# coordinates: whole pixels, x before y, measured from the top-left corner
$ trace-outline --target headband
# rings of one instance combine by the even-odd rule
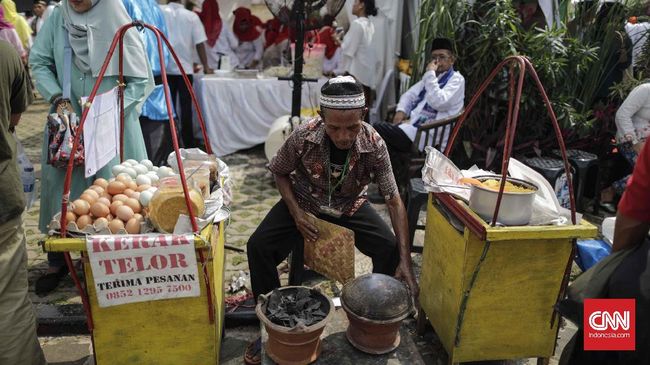
[[[366,107],[366,102],[364,93],[349,95],[323,95],[321,92],[320,101],[320,108],[324,107],[332,109],[340,109],[344,110],[349,109],[357,109]],[[356,80],[350,76],[339,76],[329,80],[328,84],[347,83],[356,84]]]

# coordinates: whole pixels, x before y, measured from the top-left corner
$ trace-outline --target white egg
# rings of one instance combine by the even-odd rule
[[[154,186],[151,187],[145,191],[149,191],[153,194],[159,189],[156,187],[152,187]]]
[[[146,159],[140,162],[140,164],[146,167],[147,167],[148,170],[152,170],[153,166],[153,164],[150,160]]]
[[[170,176],[171,173],[173,173],[172,170],[166,167],[162,167],[158,169],[157,173],[160,178],[164,178],[165,177]]]
[[[131,176],[132,179],[134,179],[136,178],[138,174],[134,168],[132,167],[129,167],[125,168],[124,172]]]
[[[152,190],[147,190],[142,192],[141,192],[139,197],[139,201],[142,205],[144,207],[148,207],[149,204],[151,199],[153,196],[154,192],[150,191]]]
[[[126,162],[130,164],[132,166],[134,166],[138,164],[139,163],[135,160],[133,159],[129,159],[124,162]]]
[[[151,185],[152,181],[150,177],[148,176],[149,175],[143,174],[136,177],[136,183],[139,185],[145,185],[143,184]]]
[[[116,165],[112,167],[112,172],[113,176],[118,176],[119,174],[124,172],[125,167],[121,165]]]
[[[145,174],[148,172],[148,168],[145,166],[141,164],[136,164],[138,165],[133,166],[133,168],[137,173],[139,175]]]
[[[151,173],[153,174],[147,174],[146,177],[147,175],[150,179],[152,184],[158,182],[159,180],[159,179],[158,175],[154,172]]]
[[[160,169],[159,168],[158,166],[153,166],[153,168],[151,170],[155,172],[156,172]]]

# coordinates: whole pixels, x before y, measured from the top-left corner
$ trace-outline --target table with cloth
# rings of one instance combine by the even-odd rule
[[[217,156],[222,156],[263,143],[266,141],[272,123],[279,117],[291,114],[292,82],[279,80],[275,78],[247,78],[225,77],[218,75],[203,76],[195,75],[194,88],[205,120],[208,136],[212,144],[212,149]],[[320,88],[327,79],[321,79],[316,83],[304,83],[302,91],[302,109],[316,109],[318,105]]]

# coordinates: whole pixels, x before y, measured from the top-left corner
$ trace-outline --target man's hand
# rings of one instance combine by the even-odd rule
[[[308,217],[304,210],[298,208],[292,214],[297,228],[307,242],[315,242],[318,238],[319,233],[317,228],[308,220]]]
[[[213,74],[214,72],[209,66],[205,65],[204,68],[204,74]]]
[[[396,125],[398,125],[402,123],[408,118],[407,114],[402,111],[397,111],[394,116],[393,120],[393,124]]]
[[[432,60],[427,66],[427,71],[432,71],[436,72],[438,67],[438,63],[437,60]]]
[[[646,142],[640,142],[633,145],[633,150],[638,154],[640,154],[644,146],[644,143]]]
[[[417,300],[419,293],[419,287],[415,278],[411,264],[401,260],[399,265],[396,270],[395,274],[395,278],[399,280],[404,281],[408,286],[410,290],[412,297]]]

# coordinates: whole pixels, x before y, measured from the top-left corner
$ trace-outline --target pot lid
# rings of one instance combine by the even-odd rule
[[[386,321],[402,319],[410,313],[411,307],[411,303],[410,294],[405,284],[398,280],[388,275],[374,273],[364,275],[355,279],[344,286],[341,298],[344,308],[351,312],[359,317],[372,320]]]

